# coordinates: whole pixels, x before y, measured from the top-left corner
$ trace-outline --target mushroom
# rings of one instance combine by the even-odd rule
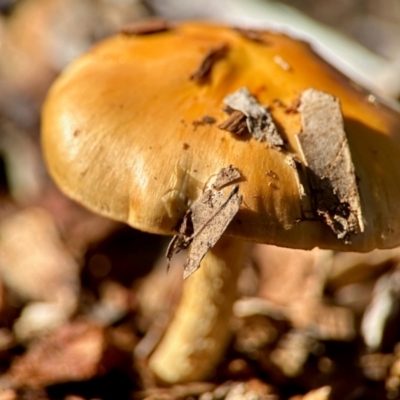
[[[232,304],[236,297],[236,283],[248,250],[245,242],[256,242],[303,249],[322,248],[363,252],[378,248],[389,248],[400,244],[400,171],[399,114],[351,82],[321,59],[307,44],[276,33],[235,29],[201,23],[183,23],[172,26],[154,23],[147,26],[131,27],[99,44],[71,64],[52,86],[43,108],[42,139],[44,153],[50,173],[64,192],[93,211],[151,233],[166,235],[176,234],[182,221],[219,171],[229,166],[237,168],[241,174],[237,190],[242,200],[239,210],[227,227],[224,234],[202,259],[201,268],[185,282],[183,296],[172,323],[150,360],[150,367],[161,381],[172,383],[203,379],[211,374],[228,342]],[[251,129],[261,125],[279,136],[275,143],[251,134]],[[328,155],[328,170],[318,171],[331,149],[339,152]],[[313,153],[313,147],[323,152],[323,156]],[[326,190],[327,199],[318,195]]]

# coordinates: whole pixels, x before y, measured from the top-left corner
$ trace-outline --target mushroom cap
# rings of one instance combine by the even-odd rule
[[[359,88],[315,54],[309,45],[280,34],[268,32],[244,33],[236,29],[200,23],[175,24],[170,30],[146,35],[119,34],[104,41],[73,62],[55,82],[44,105],[42,118],[42,139],[45,158],[51,175],[65,193],[97,213],[129,224],[137,229],[160,234],[172,234],[188,208],[201,194],[209,181],[222,168],[231,165],[239,169],[243,177],[238,190],[244,199],[241,208],[226,230],[226,234],[257,242],[304,249],[316,247],[355,251],[367,251],[377,248],[390,248],[400,243],[400,138],[399,112],[372,100],[371,95]],[[345,129],[357,178],[365,231],[351,236],[351,244],[338,239],[327,225],[319,220],[303,220],[297,179],[292,166],[285,161],[287,154],[249,136],[239,137],[217,127],[228,118],[223,109],[223,98],[242,87],[247,87],[260,103],[267,106],[291,153],[302,159],[295,135],[302,130],[299,112],[290,112],[290,107],[304,90],[311,88],[329,93],[340,100]],[[215,62],[203,83],[190,78],[208,52],[222,46],[227,46],[227,53]]]

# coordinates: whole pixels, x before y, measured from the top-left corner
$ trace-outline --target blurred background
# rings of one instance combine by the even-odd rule
[[[203,400],[224,399],[400,399],[400,250],[377,251],[361,255],[317,251],[303,252],[256,245],[240,280],[241,297],[236,304],[232,343],[214,376],[208,382],[161,389],[152,378],[146,366],[146,359],[165,330],[180,297],[183,256],[175,258],[169,275],[164,274],[166,239],[142,233],[92,214],[61,195],[47,174],[40,150],[40,108],[51,83],[68,63],[99,40],[117,32],[125,25],[150,17],[215,20],[235,25],[279,30],[310,41],[314,48],[356,82],[373,91],[397,108],[400,91],[400,0],[287,0],[283,1],[241,0],[146,0],[0,0],[0,399],[198,399]]]

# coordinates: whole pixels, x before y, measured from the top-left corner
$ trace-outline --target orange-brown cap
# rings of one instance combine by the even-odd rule
[[[397,112],[376,101],[371,95],[356,87],[313,52],[309,45],[276,33],[247,31],[198,23],[184,23],[161,29],[130,29],[105,41],[72,63],[56,82],[50,91],[43,110],[43,148],[49,169],[56,182],[68,195],[100,214],[125,222],[139,229],[160,234],[171,234],[190,205],[200,196],[210,179],[222,168],[232,165],[242,173],[238,192],[244,197],[240,209],[225,233],[247,240],[305,249],[316,247],[361,251],[390,247],[400,244],[400,120]],[[296,136],[303,128],[304,121],[297,105],[303,93],[311,88],[331,95],[339,100],[361,206],[360,219],[362,228],[345,240],[339,239],[323,219],[305,217],[297,172],[290,160],[299,159],[304,167],[305,161]],[[240,137],[219,127],[229,118],[224,105],[224,99],[244,86],[260,105],[267,107],[284,144],[280,149],[246,134]]]

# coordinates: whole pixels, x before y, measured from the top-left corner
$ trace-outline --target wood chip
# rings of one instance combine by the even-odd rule
[[[225,97],[224,104],[230,107],[231,109],[240,111],[247,116],[246,121],[249,132],[259,141],[267,141],[269,145],[276,147],[280,147],[284,145],[284,142],[282,138],[279,134],[270,114],[251,94],[249,90],[245,87],[244,87]]]
[[[242,176],[239,170],[231,165],[230,166],[226,168],[222,168],[220,172],[219,172],[215,181],[212,186],[215,189],[219,190],[237,180]]]
[[[131,36],[138,35],[146,35],[163,32],[170,30],[171,28],[170,24],[166,20],[160,19],[150,19],[130,24],[121,28],[120,33]]]
[[[364,228],[361,207],[354,166],[351,159],[351,155],[343,123],[343,118],[338,99],[326,93],[311,88],[302,93],[300,108],[303,131],[297,137],[305,162],[308,168],[312,197],[313,207],[316,213],[333,231],[337,237],[347,243],[351,242],[348,235],[363,232]]]
[[[240,111],[234,110],[228,118],[228,119],[221,123],[218,127],[219,129],[227,131],[239,136],[241,136],[249,133],[246,120],[247,118],[245,114]]]
[[[225,43],[215,48],[211,49],[207,52],[197,68],[190,76],[190,80],[193,80],[198,83],[201,84],[205,83],[210,74],[213,67],[216,62],[222,58],[225,57],[229,49],[229,48]]]
[[[213,247],[222,235],[233,218],[239,210],[243,198],[238,194],[239,186],[237,185],[226,195],[221,191],[213,189],[206,190],[204,194],[194,203],[186,213],[179,228],[179,233],[173,237],[167,250],[166,256],[169,261],[175,253],[190,246],[191,244],[190,254],[188,259],[184,266],[184,277],[185,279],[195,272],[200,266],[201,261],[209,249]],[[238,178],[237,173],[239,171],[232,167],[221,169],[215,181],[220,188],[229,184]]]

